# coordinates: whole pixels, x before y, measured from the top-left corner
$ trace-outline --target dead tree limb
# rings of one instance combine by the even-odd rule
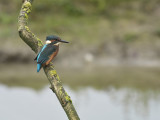
[[[50,65],[44,67],[44,70],[47,77],[51,85],[51,88],[52,90],[56,95],[60,103],[67,115],[69,119],[70,120],[80,120],[76,111],[72,103],[72,101],[70,97],[65,91],[63,87],[60,79],[58,75],[57,74],[56,70],[54,68],[53,63],[48,64]],[[29,13],[30,13],[32,8],[32,4],[33,0],[23,0],[22,7],[20,11],[19,17],[18,20],[19,25],[18,28],[19,35],[24,42],[36,53],[38,53],[39,50],[43,45],[42,41],[38,38],[29,30],[28,23],[28,19]]]

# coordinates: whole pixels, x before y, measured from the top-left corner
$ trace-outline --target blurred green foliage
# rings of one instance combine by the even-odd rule
[[[124,41],[129,42],[131,42],[137,39],[138,35],[137,37],[137,34],[132,33],[128,33],[124,35]]]
[[[146,33],[153,38],[154,37],[157,39],[155,35],[159,36],[159,29],[160,23],[153,22],[158,18],[156,14],[154,14],[158,8],[158,4],[160,3],[160,0],[152,0],[154,1],[148,0],[34,0],[33,9],[31,14],[29,18],[29,26],[34,33],[40,35],[40,37],[44,37],[47,34],[56,34],[66,38],[71,41],[75,39],[78,41],[84,41],[90,43],[99,40],[103,41],[110,40],[114,40],[115,38],[119,38],[126,42],[133,41],[138,38],[136,36],[140,34],[139,39],[148,39],[149,37],[145,35]],[[17,20],[19,12],[22,2],[21,0],[0,0],[0,24],[1,28],[0,33],[0,38],[4,38],[9,39],[11,36],[15,41],[18,37],[18,33],[16,37],[14,32],[12,32],[17,30]],[[141,30],[137,32],[129,26],[140,28]],[[149,29],[147,28],[152,21],[153,23],[153,29]],[[146,25],[146,28],[142,27]],[[156,30],[158,32],[152,32]]]
[[[157,5],[160,1],[160,0],[156,0],[152,1],[148,0],[35,0],[34,8],[33,8],[36,12],[49,13],[47,12],[52,13],[54,10],[54,13],[63,13],[73,15],[88,15],[88,13],[93,14],[98,14],[102,15],[102,13],[111,12],[107,10],[115,9],[121,6],[131,9],[133,7],[129,7],[131,6],[130,3],[137,2],[137,1],[142,3],[142,9],[153,9],[155,6],[156,3]],[[11,13],[16,12],[18,11],[20,6],[21,6],[21,0],[11,0],[13,1],[7,0],[1,0],[0,3],[2,8],[1,12],[9,12]]]

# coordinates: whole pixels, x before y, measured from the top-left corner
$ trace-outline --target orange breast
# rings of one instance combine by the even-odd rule
[[[47,65],[48,65],[56,56],[59,50],[57,49],[49,58],[49,60],[44,64]]]

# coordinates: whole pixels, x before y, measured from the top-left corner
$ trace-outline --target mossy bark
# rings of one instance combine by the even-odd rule
[[[70,97],[65,91],[62,85],[62,83],[58,75],[57,74],[56,70],[54,68],[53,63],[48,64],[50,65],[44,67],[44,70],[47,77],[51,85],[51,88],[52,90],[56,95],[63,108],[67,115],[69,119],[70,120],[80,120],[76,111],[72,103],[72,101]],[[39,50],[43,45],[42,41],[38,38],[30,31],[28,25],[27,27],[29,15],[30,11],[31,13],[32,8],[32,4],[33,0],[23,0],[22,8],[21,8],[18,20],[19,25],[18,28],[19,35],[24,42],[36,53],[38,53]]]
[[[74,107],[72,103],[72,101],[70,97],[64,89],[62,85],[62,83],[56,71],[53,66],[53,63],[50,63],[48,66],[44,67],[44,70],[47,76],[49,81],[50,81],[51,87],[50,87],[52,90],[56,95],[59,100],[69,119],[70,120],[79,120],[79,118]]]

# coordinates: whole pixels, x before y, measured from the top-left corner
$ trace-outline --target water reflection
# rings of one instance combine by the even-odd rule
[[[1,85],[0,88],[0,93],[1,97],[0,101],[1,105],[0,110],[0,118],[3,120],[12,120],[10,119],[17,120],[42,120],[46,119],[50,120],[57,119],[61,120],[66,119],[65,113],[63,111],[56,98],[47,87],[38,92],[31,89],[25,88],[10,88]]]
[[[69,87],[65,86],[65,88],[70,95],[80,116],[82,120],[99,120],[97,119],[106,120],[106,119],[113,120],[117,119],[122,120],[152,120],[160,118],[159,112],[160,114],[160,96],[159,92],[148,91],[146,92],[142,92],[138,90],[130,88],[123,88],[117,89],[113,87],[109,87],[104,90],[97,90],[91,87],[87,87],[77,90],[70,89]],[[9,119],[18,120],[45,120],[43,119],[51,120],[55,119],[56,120],[66,120],[67,118],[57,99],[48,87],[48,86],[38,91],[29,88],[17,87],[8,87],[4,85],[0,85],[0,118],[3,120],[11,120]]]
[[[160,107],[160,68],[144,67],[128,67],[130,66],[122,67],[108,67],[106,68],[97,68],[87,67],[86,69],[82,69],[56,68],[63,83],[67,91],[71,97],[74,104],[82,120],[107,120],[105,119],[114,120],[116,119],[121,120],[150,120],[159,119]],[[67,118],[56,97],[47,86],[49,84],[42,70],[38,75],[36,72],[36,66],[32,65],[10,65],[7,67],[4,65],[0,65],[0,119],[5,120],[11,120],[9,119],[18,120],[45,120],[43,119],[52,120],[54,119],[59,120],[66,120]]]

